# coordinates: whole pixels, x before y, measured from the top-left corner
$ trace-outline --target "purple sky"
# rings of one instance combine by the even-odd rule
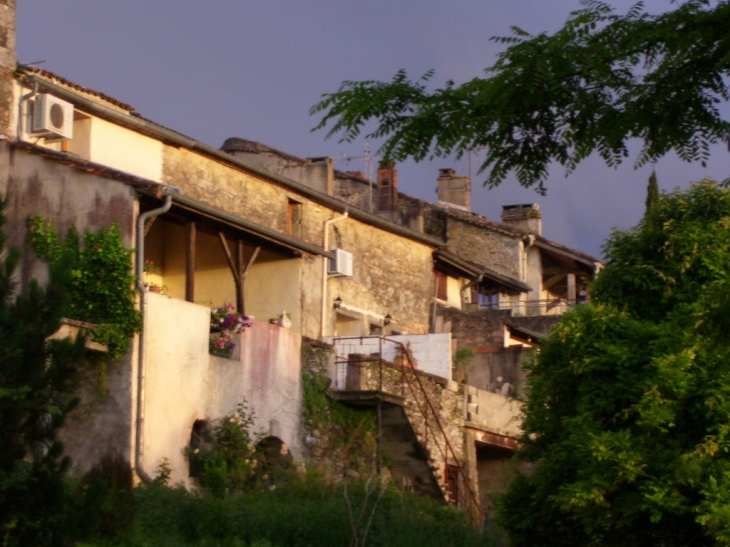
[[[343,80],[388,79],[402,67],[415,77],[433,68],[435,85],[451,79],[461,83],[481,74],[503,47],[488,40],[493,35],[507,35],[513,24],[533,33],[557,30],[578,5],[577,0],[424,0],[372,1],[312,0],[304,2],[225,0],[192,3],[179,0],[113,1],[69,0],[18,0],[18,60],[24,64],[44,60],[40,67],[133,105],[141,115],[218,148],[227,137],[237,136],[261,142],[301,157],[332,156],[338,169],[365,171],[362,162],[343,162],[343,155],[362,156],[365,139],[343,146],[334,139],[324,140],[325,132],[309,132],[318,120],[307,113],[322,93],[335,91]],[[646,184],[652,167],[633,170],[631,159],[617,170],[606,167],[599,159],[589,158],[568,178],[556,167],[548,182],[548,196],[542,197],[509,179],[497,190],[488,190],[474,177],[472,210],[497,220],[503,204],[537,202],[541,206],[545,236],[597,256],[612,227],[624,229],[634,225],[643,214]],[[660,188],[668,190],[708,176],[721,180],[727,177],[730,157],[725,147],[717,147],[707,168],[666,157],[656,165]],[[451,166],[461,174],[468,174],[467,160],[441,160],[418,164],[406,163],[399,166],[400,191],[434,201],[437,169]],[[647,10],[654,12],[671,8],[670,0],[646,0]],[[625,11],[634,0],[616,0],[612,3]]]

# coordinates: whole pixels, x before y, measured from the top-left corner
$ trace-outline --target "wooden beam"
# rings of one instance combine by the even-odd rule
[[[253,252],[241,274],[241,278],[244,280],[248,273],[250,268],[254,262],[261,249],[261,247],[256,247]]]
[[[194,302],[194,286],[195,276],[196,254],[196,233],[197,235],[196,224],[193,220],[186,223],[186,258],[185,299],[189,302]]]
[[[243,241],[239,238],[236,242],[236,252],[237,264],[235,274],[237,274],[236,287],[236,306],[239,313],[243,314],[245,313],[244,290],[244,246]]]
[[[227,243],[225,236],[222,232],[218,232],[219,239],[220,241],[226,257],[231,271],[233,275],[236,285],[238,285],[240,281],[236,265]]]
[[[553,276],[549,279],[543,283],[543,290],[547,290],[551,288],[553,286],[560,281],[564,279],[565,275],[566,274],[559,274]]]

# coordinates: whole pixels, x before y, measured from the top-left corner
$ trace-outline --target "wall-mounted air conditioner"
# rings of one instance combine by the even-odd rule
[[[352,253],[339,249],[334,249],[329,251],[335,255],[335,259],[329,259],[328,273],[332,276],[341,277],[353,277],[353,257]]]
[[[31,135],[37,137],[45,137],[47,141],[51,141],[70,140],[73,136],[73,127],[74,109],[73,105],[49,94],[41,94],[34,100],[31,123]]]

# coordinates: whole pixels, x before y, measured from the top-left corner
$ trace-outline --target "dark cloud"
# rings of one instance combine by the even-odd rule
[[[416,0],[348,2],[330,0],[249,2],[226,0],[205,3],[171,0],[108,2],[84,2],[77,0],[18,0],[18,50],[21,63],[47,59],[43,67],[88,87],[97,89],[135,106],[145,116],[217,147],[228,137],[237,136],[260,141],[299,156],[331,155],[341,169],[364,170],[362,163],[343,164],[341,155],[361,156],[364,141],[345,146],[309,130],[316,122],[307,112],[323,92],[335,91],[343,80],[388,79],[401,67],[416,75],[436,68],[435,83],[450,79],[460,82],[479,76],[501,48],[488,39],[494,35],[507,35],[512,24],[534,33],[556,31],[579,4],[571,0],[487,0]],[[550,178],[548,196],[544,198],[509,181],[491,192],[478,186],[479,176],[475,175],[473,209],[496,219],[503,204],[537,201],[543,210],[545,236],[596,255],[612,227],[626,228],[636,223],[643,212],[645,189],[651,166],[634,171],[630,163],[612,171],[597,159],[589,159],[569,179],[557,168]],[[661,189],[670,189],[707,176],[725,178],[728,154],[721,146],[706,169],[670,158],[664,159],[656,166]],[[465,159],[401,166],[399,179],[402,191],[433,201],[437,168],[452,167],[465,174],[469,167]],[[648,0],[646,6],[649,11],[672,9],[666,0]],[[613,4],[626,10],[634,0],[621,0]]]

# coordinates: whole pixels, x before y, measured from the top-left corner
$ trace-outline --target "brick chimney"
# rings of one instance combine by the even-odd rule
[[[13,102],[13,74],[17,67],[17,62],[15,46],[16,14],[16,0],[0,0],[0,134],[10,135],[14,133],[11,123],[11,110]]]
[[[530,204],[524,204],[503,206],[502,215],[502,222],[511,227],[536,235],[542,235],[542,215],[537,204],[534,203]]]
[[[439,169],[438,184],[438,189],[439,203],[465,211],[470,213],[470,204],[471,182],[469,177],[455,175],[455,169]]]
[[[376,200],[375,207],[377,212],[386,212],[394,210],[398,204],[398,175],[396,166],[393,163],[386,165],[381,164],[377,172]]]

